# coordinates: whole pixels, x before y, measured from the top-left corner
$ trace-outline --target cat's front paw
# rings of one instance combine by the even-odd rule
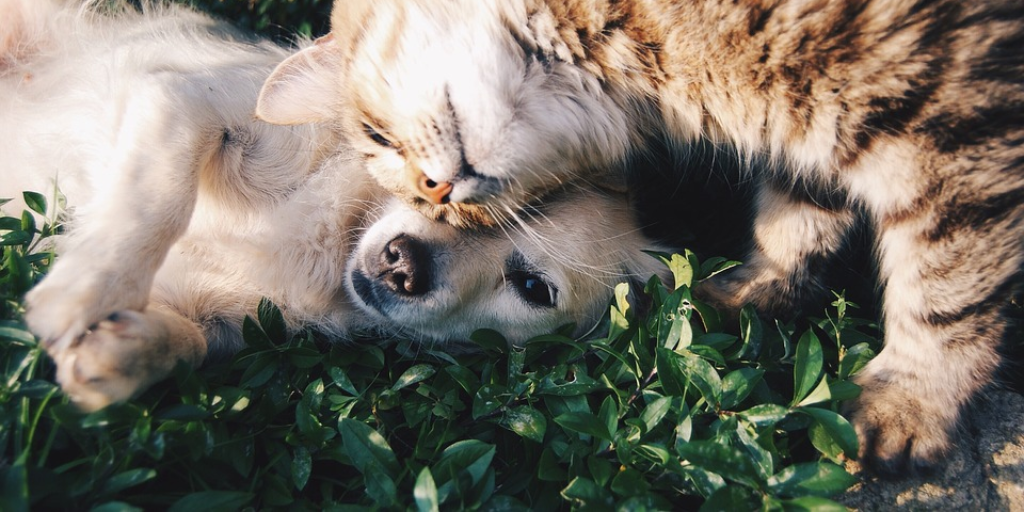
[[[878,475],[892,478],[926,474],[934,470],[951,447],[951,434],[956,424],[959,412],[956,406],[942,406],[941,401],[922,395],[922,391],[907,388],[896,383],[869,376],[863,376],[855,380],[863,388],[860,397],[848,405],[846,413],[857,433],[860,444],[859,458],[862,464]]]
[[[112,403],[127,400],[170,373],[177,361],[167,331],[160,321],[135,311],[119,311],[92,326],[65,348],[50,352],[57,365],[57,380],[65,392],[80,409],[87,411],[97,410]]]

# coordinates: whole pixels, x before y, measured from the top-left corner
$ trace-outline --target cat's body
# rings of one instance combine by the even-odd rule
[[[999,362],[997,349],[1008,328],[1004,308],[1017,287],[1024,251],[1024,7],[1017,1],[895,0],[690,1],[674,0],[464,0],[443,2],[385,0],[339,2],[332,19],[332,37],[282,65],[265,86],[258,113],[278,123],[331,119],[357,139],[354,143],[381,184],[431,214],[457,224],[488,223],[505,211],[569,181],[586,180],[618,185],[623,176],[592,171],[615,166],[642,149],[644,137],[663,137],[681,149],[701,138],[735,149],[741,157],[765,163],[750,180],[759,186],[754,246],[747,265],[724,280],[705,284],[704,293],[729,307],[751,302],[769,313],[791,311],[815,281],[818,265],[840,247],[859,210],[876,226],[879,274],[884,286],[885,349],[858,377],[864,389],[851,414],[869,461],[882,470],[932,463],[946,450],[960,410],[990,379]]]

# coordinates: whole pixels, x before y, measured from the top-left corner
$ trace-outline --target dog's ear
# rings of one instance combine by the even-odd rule
[[[296,53],[279,64],[264,83],[257,100],[256,113],[257,118],[272,124],[290,125],[324,121],[334,116],[334,104],[342,77],[343,57],[331,34],[315,40],[314,44]]]

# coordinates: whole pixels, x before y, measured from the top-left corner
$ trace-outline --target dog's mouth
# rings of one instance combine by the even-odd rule
[[[386,318],[390,317],[384,301],[380,296],[380,292],[376,289],[373,281],[361,270],[352,270],[350,277],[351,283],[351,287],[357,298],[357,305],[362,309],[377,313]]]

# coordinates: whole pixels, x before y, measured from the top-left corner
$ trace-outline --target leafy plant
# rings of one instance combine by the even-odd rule
[[[657,255],[675,274],[674,289],[652,277],[643,292],[652,304],[642,316],[627,300],[627,285],[617,287],[605,322],[585,341],[568,338],[565,330],[531,340],[524,349],[510,349],[500,333],[482,330],[473,337],[480,351],[457,357],[410,340],[366,340],[334,345],[310,330],[288,337],[278,308],[267,302],[242,326],[247,347],[229,361],[195,370],[183,368],[136,400],[83,416],[71,407],[52,381],[53,365],[21,321],[23,295],[47,270],[52,255],[37,251],[60,226],[52,214],[40,228],[29,213],[0,219],[2,317],[0,324],[0,509],[188,510],[257,509],[341,509],[350,504],[385,509],[766,509],[842,509],[828,498],[855,482],[841,464],[858,450],[852,426],[837,412],[837,404],[859,392],[848,379],[873,356],[875,325],[848,315],[855,306],[838,293],[824,318],[807,320],[807,327],[763,322],[749,309],[743,310],[733,335],[715,311],[694,298],[690,291],[697,282],[734,264],[717,258],[701,262],[693,254]],[[48,210],[43,196],[26,194],[26,203],[40,215]]]
[[[327,32],[331,0],[171,0],[205,10],[217,17],[228,20],[243,29],[272,37],[284,43],[291,43],[296,34],[308,37],[320,35]]]

